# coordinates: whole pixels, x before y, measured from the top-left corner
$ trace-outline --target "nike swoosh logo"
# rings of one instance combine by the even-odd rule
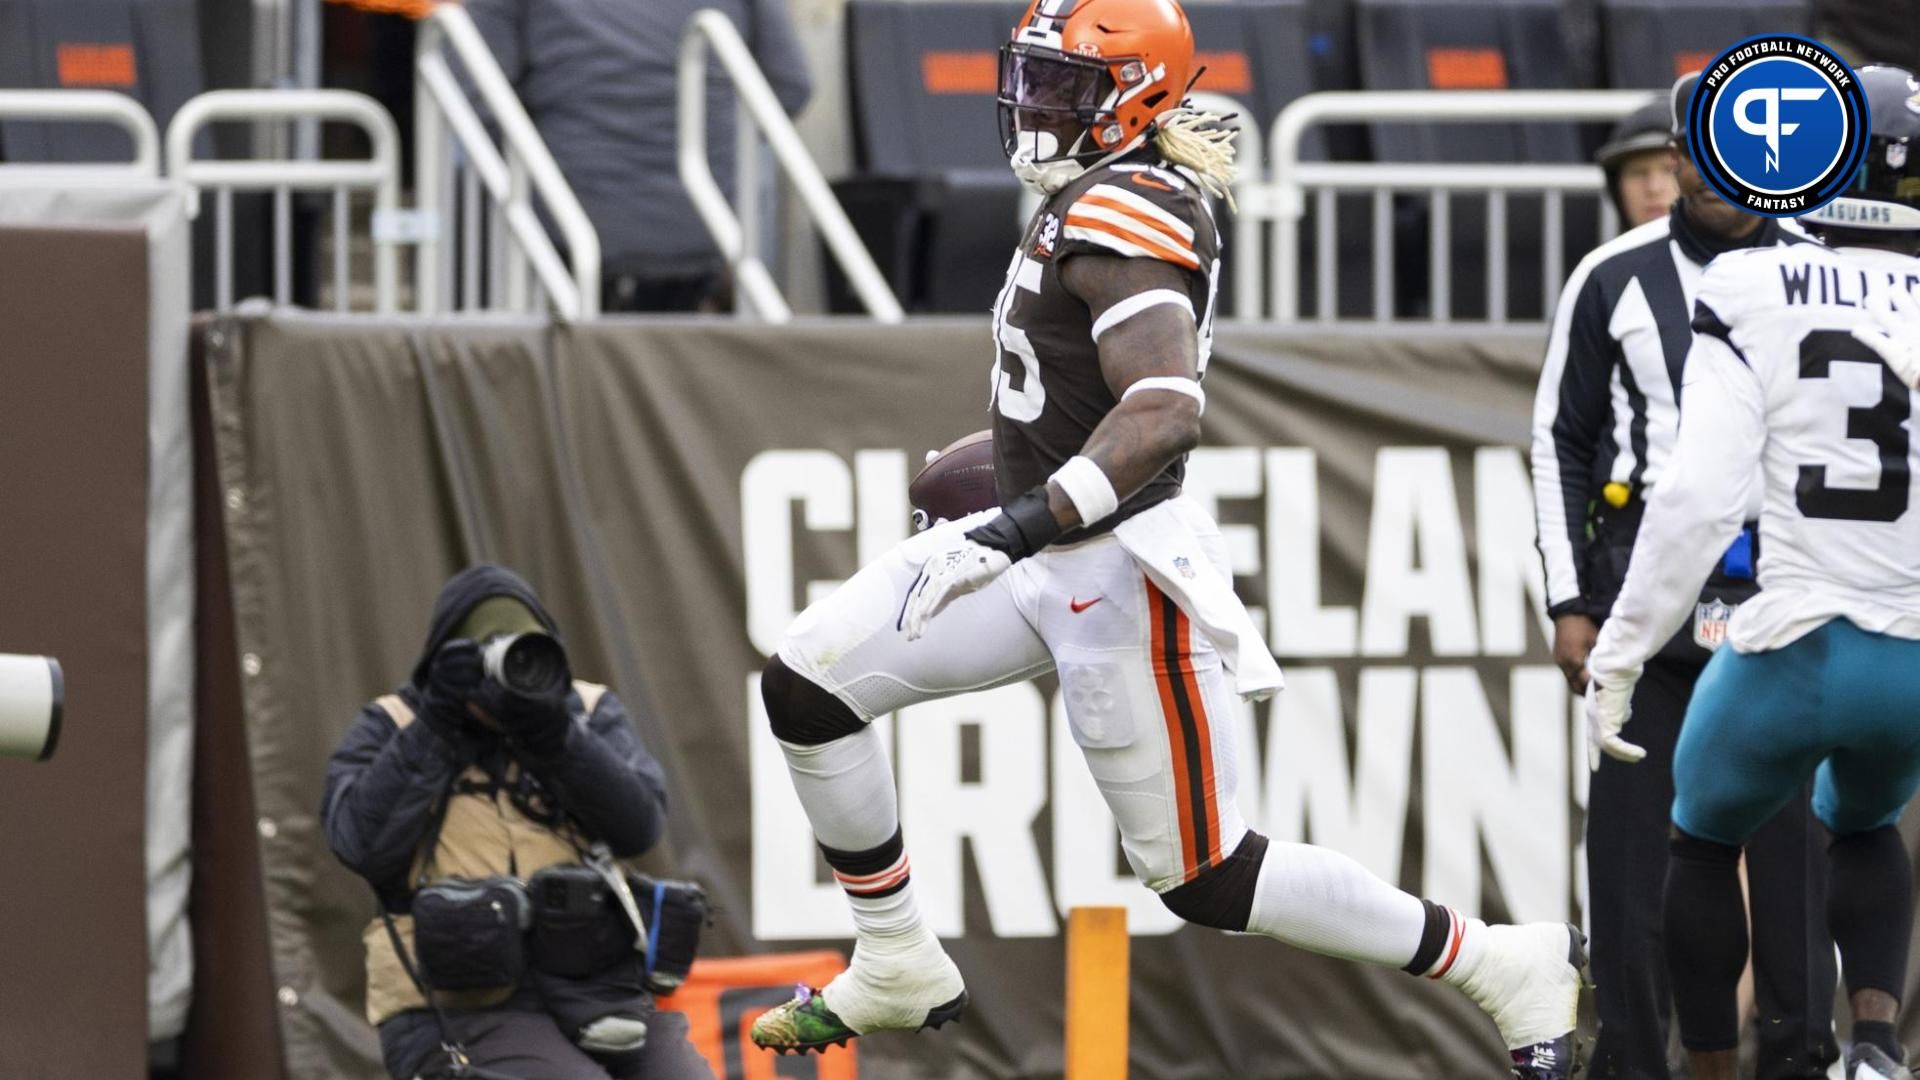
[[[1075,598],[1070,600],[1070,610],[1076,615],[1083,612],[1089,608],[1103,600],[1105,596],[1098,596],[1088,601],[1080,602]]]
[[[1135,185],[1171,192],[1174,190],[1171,186],[1148,177],[1140,173],[1136,173],[1130,178]]]

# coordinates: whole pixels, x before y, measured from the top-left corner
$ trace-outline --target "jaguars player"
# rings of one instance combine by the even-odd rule
[[[1237,812],[1232,697],[1261,698],[1281,689],[1281,672],[1234,592],[1219,528],[1181,489],[1185,454],[1198,443],[1220,247],[1210,198],[1225,194],[1232,175],[1231,132],[1182,104],[1192,76],[1192,33],[1174,0],[1035,0],[1001,52],[999,102],[1005,148],[1015,173],[1044,198],[1015,253],[994,311],[993,417],[996,482],[1001,506],[910,537],[799,617],[762,676],[763,700],[819,846],[851,904],[858,942],[848,971],[760,1017],[751,1034],[759,1046],[804,1051],[881,1030],[941,1026],[968,1004],[962,977],[920,915],[897,813],[894,779],[870,719],[914,703],[1058,672],[1073,736],[1117,822],[1130,867],[1181,918],[1227,931],[1260,933],[1316,952],[1404,969],[1460,988],[1492,1015],[1525,1080],[1569,1076],[1584,943],[1563,923],[1497,927],[1395,889],[1337,851],[1275,842],[1249,829]]]
[[[1914,438],[1920,349],[1920,84],[1902,68],[1866,67],[1858,71],[1872,120],[1864,162],[1843,196],[1800,220],[1826,243],[1732,252],[1708,265],[1697,295],[1674,465],[1652,497],[1623,591],[1589,658],[1591,755],[1637,761],[1627,705],[1643,664],[1686,619],[1715,559],[1747,518],[1750,495],[1762,496],[1759,597],[1742,605],[1696,689],[1677,744],[1664,934],[1678,1020],[1696,1080],[1733,1078],[1740,1032],[1735,989],[1747,956],[1747,925],[1736,868],[1746,838],[1815,776],[1814,811],[1831,833],[1829,915],[1854,1015],[1848,1080],[1911,1080],[1895,1033],[1913,916],[1912,868],[1895,823],[1920,784],[1920,449]]]

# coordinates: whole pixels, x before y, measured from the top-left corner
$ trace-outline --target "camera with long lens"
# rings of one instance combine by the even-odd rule
[[[64,708],[64,679],[60,663],[52,657],[0,654],[0,756],[44,762],[51,757],[57,744]]]
[[[564,650],[556,638],[538,631],[513,634],[497,634],[484,639],[480,644],[484,671],[487,678],[508,691],[525,696],[540,696],[564,689],[569,680],[569,668]]]

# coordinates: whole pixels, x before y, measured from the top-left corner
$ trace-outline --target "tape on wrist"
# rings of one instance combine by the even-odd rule
[[[1079,514],[1083,525],[1092,525],[1118,510],[1119,499],[1109,479],[1096,463],[1084,456],[1075,456],[1062,465],[1050,478],[1072,502]]]
[[[1138,392],[1150,390],[1168,391],[1183,394],[1195,400],[1199,405],[1201,414],[1204,414],[1206,403],[1205,391],[1197,380],[1178,376],[1155,376],[1140,379],[1131,384],[1120,396],[1123,401]]]

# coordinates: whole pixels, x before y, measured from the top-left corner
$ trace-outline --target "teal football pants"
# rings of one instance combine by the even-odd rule
[[[1856,833],[1895,823],[1920,784],[1920,642],[1863,631],[1845,618],[1837,618],[1781,649],[1745,655],[1728,646],[1718,650],[1698,682],[1675,750],[1673,822],[1690,836],[1737,847],[1801,790],[1807,775],[1816,773],[1814,814],[1836,835]]]

